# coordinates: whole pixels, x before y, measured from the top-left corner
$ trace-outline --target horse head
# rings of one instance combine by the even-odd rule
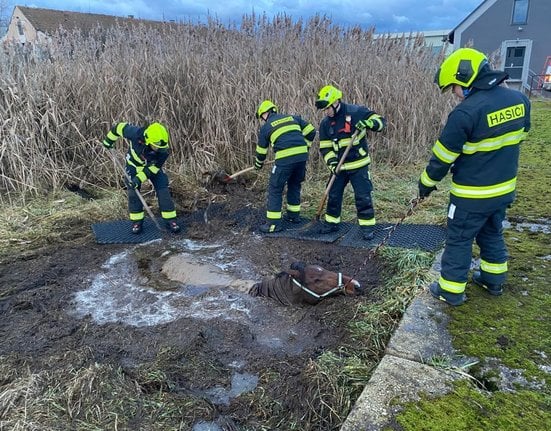
[[[255,284],[250,290],[249,293],[254,296],[266,296],[277,300],[284,305],[299,304],[303,303],[312,304],[316,304],[327,297],[342,293],[346,295],[355,296],[362,293],[362,289],[360,283],[349,276],[327,270],[318,265],[307,265],[302,262],[296,262],[291,265],[290,270],[280,273],[275,278],[269,279],[265,279],[260,283]]]

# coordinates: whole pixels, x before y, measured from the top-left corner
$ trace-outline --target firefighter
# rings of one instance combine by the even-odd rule
[[[423,199],[436,189],[436,185],[451,169],[452,179],[447,217],[447,239],[441,262],[441,273],[438,281],[428,286],[433,296],[451,305],[458,306],[466,301],[465,290],[471,262],[472,245],[474,239],[480,248],[480,270],[473,273],[472,281],[492,295],[501,295],[508,270],[507,263],[508,256],[502,230],[506,209],[514,201],[519,155],[519,147],[530,127],[530,101],[518,91],[499,85],[509,77],[505,72],[492,70],[485,55],[473,48],[460,48],[445,59],[436,73],[435,81],[443,92],[449,89],[461,101],[449,114],[447,122],[432,149],[432,156],[419,180],[419,197]]]
[[[268,189],[266,223],[260,226],[260,231],[266,233],[282,231],[282,205],[283,189],[287,184],[287,200],[285,220],[295,224],[300,222],[300,208],[301,186],[305,178],[309,150],[316,133],[314,126],[296,115],[290,115],[279,113],[276,105],[271,100],[264,100],[259,106],[256,112],[256,118],[264,122],[260,128],[254,163],[255,170],[259,170],[263,167],[270,143],[274,153],[275,163],[271,171]]]
[[[174,205],[169,189],[169,178],[162,168],[169,155],[169,136],[167,130],[162,124],[155,122],[145,127],[136,126],[124,122],[120,122],[112,127],[103,141],[103,145],[108,149],[113,148],[116,141],[121,137],[126,138],[130,143],[126,159],[126,172],[129,179],[126,179],[128,194],[129,217],[132,224],[132,233],[137,234],[141,233],[144,217],[144,208],[136,192],[146,180],[150,180],[155,188],[162,217],[165,221],[169,230],[175,233],[181,231],[176,219],[176,213]]]
[[[383,131],[386,125],[386,120],[381,116],[367,107],[342,102],[342,92],[334,86],[328,85],[320,89],[315,105],[319,109],[323,110],[326,116],[321,122],[319,131],[320,147],[321,154],[328,168],[336,177],[328,196],[328,202],[324,221],[321,225],[319,232],[325,234],[337,231],[341,220],[341,214],[343,195],[346,186],[350,181],[354,191],[358,222],[364,239],[369,240],[373,239],[376,221],[371,194],[373,187],[370,179],[369,166],[371,161],[368,151],[368,144],[365,134],[365,129],[377,132]],[[339,172],[335,172],[337,166],[356,129],[364,136],[356,140],[343,163]]]

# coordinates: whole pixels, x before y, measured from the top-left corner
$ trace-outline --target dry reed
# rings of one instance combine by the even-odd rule
[[[252,164],[258,126],[254,118],[255,107],[262,100],[269,97],[285,112],[297,113],[317,125],[321,117],[314,107],[316,90],[329,83],[340,86],[347,102],[367,105],[388,118],[388,131],[372,138],[374,160],[395,165],[424,159],[448,110],[449,99],[439,95],[432,81],[434,70],[441,58],[435,57],[418,36],[406,47],[405,39],[375,38],[372,30],[338,27],[321,15],[305,22],[281,15],[271,19],[253,15],[244,17],[239,26],[224,26],[212,19],[206,24],[168,24],[154,28],[142,26],[99,29],[86,36],[77,33],[58,35],[48,47],[20,48],[7,46],[0,54],[0,188],[3,192],[3,202],[13,195],[36,195],[58,189],[69,182],[102,186],[117,184],[118,177],[100,143],[113,123],[120,121],[142,124],[155,120],[167,123],[171,135],[173,155],[167,166],[174,178],[199,179],[202,173],[222,166],[227,170],[237,170]],[[314,150],[311,162],[314,174],[320,161]]]

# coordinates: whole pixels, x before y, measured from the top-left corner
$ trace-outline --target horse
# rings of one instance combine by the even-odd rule
[[[295,262],[290,266],[290,270],[281,272],[274,277],[265,278],[260,282],[253,285],[249,290],[249,294],[254,297],[262,296],[274,299],[283,305],[297,305],[306,304],[315,305],[325,298],[341,293],[351,296],[356,296],[363,293],[362,287],[358,281],[340,273],[329,271],[317,265],[307,265],[302,262]]]

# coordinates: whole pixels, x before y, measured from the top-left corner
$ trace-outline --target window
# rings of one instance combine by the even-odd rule
[[[20,36],[23,36],[24,34],[24,29],[23,24],[19,18],[17,18],[17,22],[18,32]]]
[[[522,75],[525,55],[525,51],[526,47],[522,46],[518,46],[514,47],[507,47],[504,71],[509,74],[509,79],[514,80],[522,80]]]
[[[512,21],[512,25],[521,25],[527,23],[529,0],[514,0],[513,9]]]

